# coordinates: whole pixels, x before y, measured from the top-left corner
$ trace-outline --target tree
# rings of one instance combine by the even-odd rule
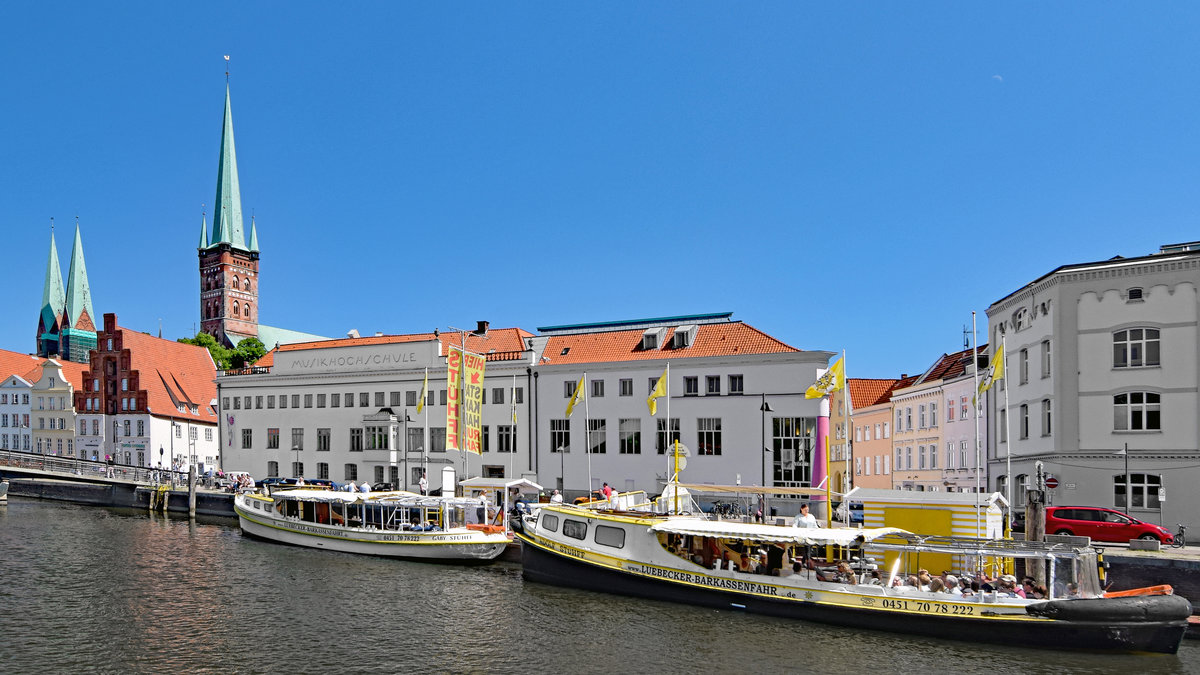
[[[240,368],[252,366],[257,361],[266,353],[265,345],[258,338],[250,337],[242,340],[232,352],[231,357],[231,363],[233,368]]]
[[[223,370],[231,368],[232,360],[234,352],[219,344],[213,336],[204,332],[198,332],[194,338],[181,338],[176,341],[181,343],[194,345],[204,347],[208,349],[217,368]],[[261,349],[262,344],[255,339]]]

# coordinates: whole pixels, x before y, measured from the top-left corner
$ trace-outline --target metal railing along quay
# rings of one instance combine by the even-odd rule
[[[187,485],[187,472],[172,471],[165,469],[155,469],[115,463],[110,465],[103,461],[82,459],[61,455],[49,455],[0,449],[0,468],[8,467],[18,469],[36,471],[73,480],[125,481],[142,484],[155,485],[164,484]]]

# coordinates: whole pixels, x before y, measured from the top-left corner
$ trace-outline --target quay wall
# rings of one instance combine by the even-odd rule
[[[1108,566],[1107,579],[1112,585],[1110,590],[1117,591],[1164,584],[1170,584],[1174,589],[1174,593],[1190,600],[1194,607],[1200,607],[1200,558],[1182,555],[1171,555],[1165,552],[1155,555],[1132,555],[1117,553],[1108,548],[1103,555]]]

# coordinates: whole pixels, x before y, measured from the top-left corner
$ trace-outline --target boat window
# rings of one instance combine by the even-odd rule
[[[261,507],[258,501],[252,501],[251,504],[253,508],[257,510],[261,510]]]
[[[587,524],[582,521],[569,519],[565,519],[562,532],[565,536],[581,540],[586,539],[587,528]]]
[[[594,534],[594,539],[596,543],[616,548],[623,548],[625,540],[625,532],[622,528],[598,525]]]
[[[542,515],[541,524],[544,529],[553,532],[557,532],[558,528],[558,516],[545,513]]]

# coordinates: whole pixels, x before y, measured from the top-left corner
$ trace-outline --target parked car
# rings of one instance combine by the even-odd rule
[[[1025,517],[1024,513],[1014,513],[1012,517],[1011,530],[1015,533],[1023,533],[1025,529]]]
[[[860,524],[864,522],[863,508],[863,504],[860,502],[847,503],[843,502],[835,508],[835,512],[837,519],[846,524]]]
[[[296,486],[298,484],[298,480],[294,478],[268,477],[256,482],[256,487],[261,488],[284,488]]]
[[[1046,533],[1051,534],[1086,536],[1091,537],[1094,541],[1107,542],[1127,542],[1132,539],[1155,540],[1168,544],[1174,541],[1172,532],[1160,526],[1144,522],[1116,510],[1099,507],[1053,506],[1046,508]]]

